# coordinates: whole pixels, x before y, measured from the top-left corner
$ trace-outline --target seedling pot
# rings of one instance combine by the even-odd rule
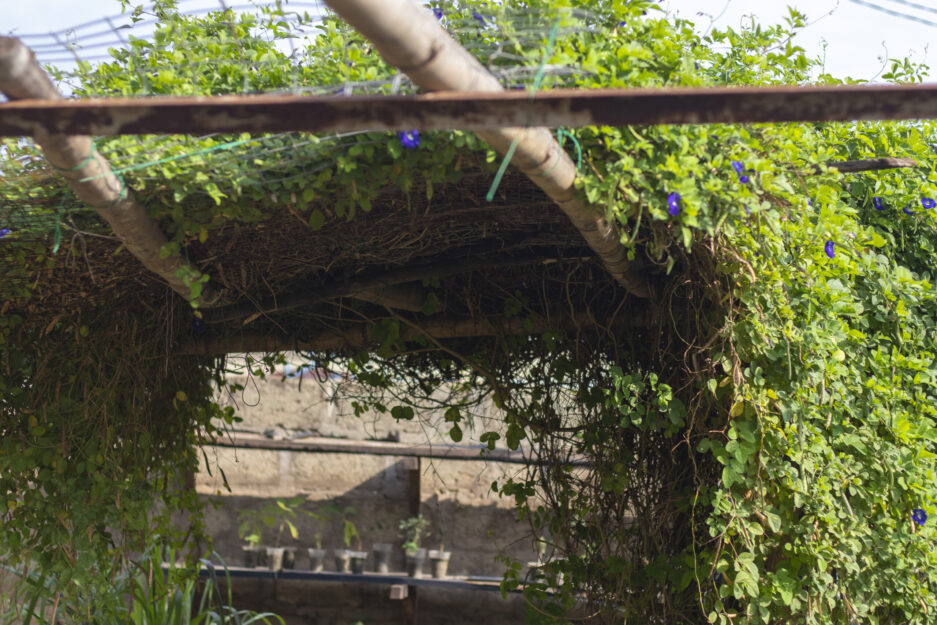
[[[251,568],[263,567],[267,565],[267,556],[266,547],[258,545],[243,545],[242,549],[244,556],[244,567]]]
[[[284,568],[283,564],[285,553],[285,549],[281,547],[267,547],[266,552],[267,560],[271,569],[275,571],[281,570]]]
[[[268,565],[274,570],[293,569],[295,566],[295,547],[267,547],[266,552]]]
[[[351,551],[346,549],[334,551],[336,571],[340,573],[351,573]]]
[[[447,577],[449,561],[451,556],[451,552],[439,550],[429,550],[428,555],[431,562],[431,568],[433,577],[438,579]]]
[[[352,574],[362,574],[364,571],[365,562],[367,557],[367,551],[349,551],[350,559],[350,566]]]
[[[323,569],[323,563],[325,554],[325,550],[316,548],[308,548],[307,551],[310,562],[309,570],[313,572],[321,572]]]
[[[393,547],[390,543],[375,543],[373,546],[373,550],[375,561],[375,570],[379,573],[388,573],[390,569],[390,560]]]
[[[407,570],[407,574],[411,577],[418,578],[423,576],[423,567],[426,557],[426,550],[422,548],[406,552]]]

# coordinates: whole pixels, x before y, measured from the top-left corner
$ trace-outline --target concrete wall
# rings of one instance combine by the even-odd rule
[[[408,463],[400,457],[212,448],[207,449],[209,463],[196,477],[196,488],[202,496],[220,495],[218,508],[206,508],[206,522],[216,549],[229,564],[241,565],[241,542],[237,533],[239,511],[258,508],[278,497],[304,497],[306,510],[321,511],[328,505],[346,512],[361,534],[364,551],[376,542],[402,543],[397,524],[408,516]],[[449,572],[453,575],[500,576],[504,567],[495,557],[506,554],[525,562],[536,558],[525,526],[517,521],[512,502],[500,500],[490,489],[492,482],[521,471],[522,466],[476,461],[421,460],[421,513],[430,520],[431,533],[422,546],[438,548],[441,538],[452,555]],[[349,403],[333,399],[337,379],[320,385],[309,377],[290,379],[277,374],[264,381],[234,378],[246,388],[225,398],[244,421],[235,427],[243,431],[266,432],[275,438],[289,438],[302,434],[363,440],[394,440],[418,444],[451,444],[434,427],[443,421],[441,413],[425,412],[420,420],[398,422],[389,416],[368,412],[356,418]],[[397,602],[386,605],[386,586],[353,586],[280,580],[275,588],[238,582],[239,592],[253,610],[266,605],[297,623],[382,623],[382,612],[394,613],[392,620],[400,623]],[[499,593],[421,590],[421,614],[438,608],[440,618],[421,621],[447,623],[476,622],[468,607],[479,601],[495,603],[508,622],[517,622],[522,608],[509,602],[504,605]],[[317,532],[325,549],[343,548],[341,519],[333,517],[322,523],[301,515],[296,520],[300,539],[294,540],[284,531],[280,536],[281,546],[314,547]],[[466,426],[464,444],[478,444],[478,434],[498,426],[487,413],[481,415],[475,429]],[[395,549],[392,570],[404,569],[403,552]],[[368,608],[368,618],[347,620],[347,614]],[[307,558],[300,556],[296,568],[307,568]],[[222,471],[232,491],[224,491]],[[273,531],[264,538],[266,543],[275,542]],[[327,556],[326,569],[334,569],[331,556]],[[373,568],[372,555],[365,568]]]

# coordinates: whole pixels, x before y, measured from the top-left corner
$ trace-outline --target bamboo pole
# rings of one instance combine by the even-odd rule
[[[408,75],[415,84],[429,91],[465,91],[496,92],[503,91],[500,81],[445,32],[431,13],[411,0],[326,0],[327,4],[346,21],[374,44],[385,60]],[[573,186],[578,172],[571,159],[560,147],[547,128],[533,127],[478,131],[478,135],[500,153],[505,154],[516,140],[512,163],[520,169],[564,211],[615,279],[630,292],[640,297],[650,297],[650,287],[645,276],[634,271],[629,262],[617,228],[602,215],[583,203]]]
[[[113,171],[107,159],[95,151],[92,139],[88,136],[70,136],[45,132],[38,129],[33,138],[43,151],[48,162],[64,177],[71,188],[81,200],[96,209],[130,253],[140,260],[147,269],[157,274],[175,291],[187,299],[191,299],[191,289],[185,281],[176,275],[179,269],[187,267],[193,276],[198,271],[178,255],[160,258],[160,250],[168,241],[155,222],[148,215],[145,207],[136,200],[133,193]],[[60,100],[62,96],[36,61],[33,52],[16,38],[0,37],[0,90],[11,100],[29,99]],[[206,285],[197,301],[203,307],[222,303],[220,295]]]

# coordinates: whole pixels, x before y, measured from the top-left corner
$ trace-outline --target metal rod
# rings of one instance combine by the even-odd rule
[[[565,127],[686,124],[814,122],[937,119],[937,84],[876,86],[872,85],[708,88],[553,90],[530,94],[523,92],[445,92],[406,96],[309,96],[277,95],[129,98],[74,100],[25,99],[0,103],[0,136],[182,134],[303,131],[320,133],[365,131],[432,130],[461,130],[482,131],[521,126]]]
[[[538,464],[539,460],[528,452],[503,449],[490,450],[485,446],[453,445],[422,445],[377,441],[367,441],[327,438],[273,439],[258,435],[239,434],[205,443],[210,446],[228,448],[274,451],[290,451],[302,453],[327,453],[382,456],[416,459],[422,458],[453,461],[477,461],[527,465]],[[418,489],[413,489],[408,500],[412,517],[419,514]],[[573,459],[568,463],[575,466],[587,466],[588,462],[583,459]],[[420,472],[420,464],[415,464],[408,469]]]

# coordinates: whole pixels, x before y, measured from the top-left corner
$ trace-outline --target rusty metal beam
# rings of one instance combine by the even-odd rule
[[[220,437],[207,443],[210,446],[243,449],[282,451],[293,451],[303,453],[327,453],[418,458],[459,461],[483,461],[520,464],[532,464],[538,462],[527,452],[504,449],[488,450],[487,446],[453,445],[442,444],[424,445],[378,441],[369,441],[316,437],[308,437],[293,439],[273,439],[258,435],[239,433],[235,435]],[[411,515],[416,516],[418,511]]]
[[[845,86],[552,90],[530,94],[526,92],[443,92],[406,96],[310,96],[274,95],[47,100],[29,99],[0,103],[0,136],[163,134],[184,134],[305,131],[320,133],[360,131],[431,130],[486,130],[527,126],[570,127],[674,124],[754,123],[937,119],[937,84],[916,85],[849,85]]]

